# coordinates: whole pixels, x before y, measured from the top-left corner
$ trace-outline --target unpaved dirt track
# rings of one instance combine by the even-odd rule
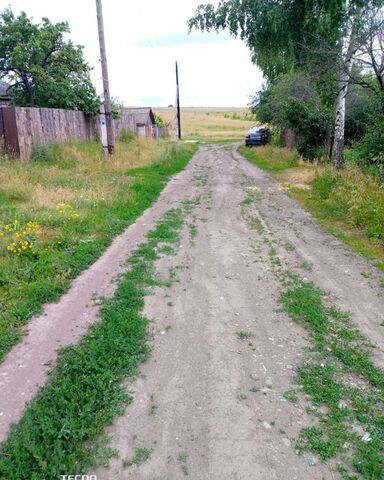
[[[191,181],[189,171],[184,171],[173,177],[161,194],[159,200],[150,208],[133,224],[114,240],[111,245],[94,264],[75,279],[69,291],[57,302],[46,306],[43,313],[31,321],[26,328],[26,334],[22,341],[11,350],[0,367],[0,442],[5,439],[11,424],[18,421],[22,415],[25,406],[36,394],[40,385],[45,382],[51,364],[57,358],[57,349],[72,343],[78,342],[90,324],[98,320],[99,306],[98,296],[108,297],[112,295],[116,288],[115,280],[126,268],[126,260],[134,249],[145,240],[146,234],[172,205],[182,199],[186,187]]]
[[[134,397],[134,402],[109,430],[113,446],[121,455],[109,467],[97,470],[98,479],[171,480],[190,478],[194,480],[323,479],[338,478],[330,466],[322,464],[310,455],[298,456],[293,444],[301,428],[315,424],[315,420],[306,413],[304,404],[295,405],[286,401],[283,395],[294,383],[295,368],[301,364],[308,341],[306,332],[278,309],[278,297],[281,287],[275,275],[269,251],[272,244],[285,267],[298,272],[329,292],[332,302],[353,314],[353,320],[376,348],[373,353],[378,364],[384,365],[383,289],[378,286],[379,273],[365,260],[350,252],[335,239],[322,232],[314,219],[285,194],[269,176],[247,162],[231,147],[204,147],[191,161],[185,173],[192,180],[184,192],[184,199],[200,198],[193,212],[198,231],[196,238],[192,239],[187,225],[176,256],[165,256],[156,263],[159,273],[167,277],[170,270],[177,271],[177,280],[170,288],[156,287],[146,299],[145,315],[153,320],[153,355],[142,367],[140,378],[128,386]],[[124,460],[131,460],[137,448],[152,449],[151,457],[141,465],[124,466]],[[247,191],[255,200],[246,209],[264,230],[251,228],[240,203],[247,197]],[[240,331],[252,333],[251,338],[239,339]],[[370,278],[362,277],[361,272],[370,272]]]

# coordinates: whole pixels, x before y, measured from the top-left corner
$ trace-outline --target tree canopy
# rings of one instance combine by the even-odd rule
[[[100,102],[90,78],[90,68],[83,58],[83,47],[74,44],[64,36],[70,32],[68,22],[51,23],[47,18],[43,18],[40,24],[33,23],[24,12],[16,16],[9,8],[0,13],[0,77],[8,82],[16,105],[72,109],[76,109],[95,114],[99,109]]]
[[[358,134],[363,135],[367,129],[356,127],[362,125],[362,119],[372,118],[374,110],[370,107],[363,112],[361,104],[371,105],[371,95],[361,89],[370,89],[380,101],[384,98],[383,21],[380,8],[383,4],[382,0],[221,0],[217,6],[208,3],[200,5],[189,22],[189,30],[216,31],[225,30],[244,41],[250,51],[252,60],[262,70],[267,84],[253,98],[251,105],[261,119],[277,126],[292,128],[298,135],[300,140],[298,146],[304,156],[312,159],[323,146],[326,157],[331,147],[337,152],[338,164],[342,164],[346,118],[349,130],[347,139],[354,140]],[[349,102],[360,119],[357,123],[346,114],[346,99],[349,84],[360,84],[360,90],[354,89],[354,102]]]
[[[267,79],[271,80],[306,61],[308,57],[308,47],[317,44],[319,37],[326,38],[329,43],[337,43],[341,36],[347,9],[355,8],[361,3],[367,3],[360,0],[353,0],[348,7],[346,0],[308,0],[304,2],[300,0],[222,0],[216,8],[210,3],[198,6],[194,17],[189,20],[189,28],[203,30],[226,30],[245,41],[251,52],[253,61],[261,68]]]

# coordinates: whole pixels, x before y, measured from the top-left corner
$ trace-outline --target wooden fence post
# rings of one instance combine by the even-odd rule
[[[1,110],[3,134],[5,150],[7,154],[11,157],[20,157],[20,149],[19,144],[18,131],[16,119],[16,112],[15,107],[2,107]]]

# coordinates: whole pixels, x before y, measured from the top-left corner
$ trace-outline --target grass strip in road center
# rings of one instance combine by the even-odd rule
[[[61,352],[56,366],[51,373],[48,384],[40,389],[38,396],[27,408],[21,421],[14,426],[9,437],[2,446],[0,462],[0,478],[10,480],[44,480],[60,478],[60,475],[84,474],[112,454],[107,447],[107,440],[103,434],[105,427],[121,414],[132,399],[122,384],[124,379],[137,374],[139,364],[148,357],[147,330],[149,320],[142,315],[144,299],[149,287],[162,284],[156,277],[154,263],[163,247],[177,244],[185,213],[184,209],[172,209],[166,213],[155,229],[147,235],[148,240],[137,249],[129,260],[129,270],[123,275],[113,298],[105,300],[101,310],[101,320],[92,326],[79,345],[67,347]]]
[[[368,342],[351,323],[350,315],[333,306],[328,305],[325,299],[326,295],[311,283],[304,281],[289,272],[286,277],[287,285],[280,298],[281,305],[291,318],[301,324],[308,330],[313,341],[313,347],[308,361],[298,369],[297,381],[304,393],[311,398],[315,406],[311,413],[315,413],[319,419],[319,426],[303,429],[297,444],[298,451],[310,451],[318,455],[323,461],[335,456],[340,460],[339,471],[345,479],[351,480],[361,478],[373,480],[382,480],[384,475],[384,372],[371,361]]]

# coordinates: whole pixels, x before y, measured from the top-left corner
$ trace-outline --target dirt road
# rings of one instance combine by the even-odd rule
[[[75,281],[70,291],[58,303],[47,306],[43,315],[33,320],[23,341],[11,351],[0,368],[0,438],[5,439],[10,423],[20,419],[26,402],[31,400],[46,377],[50,362],[56,360],[56,347],[77,341],[90,323],[97,320],[99,305],[96,296],[112,294],[116,286],[112,280],[125,269],[125,260],[167,210],[186,200],[192,201],[193,209],[188,215],[176,255],[165,255],[155,264],[159,274],[174,280],[170,287],[156,287],[146,299],[145,315],[152,319],[153,351],[150,360],[142,366],[141,376],[127,387],[133,393],[134,401],[109,430],[113,446],[119,451],[119,458],[113,460],[111,466],[97,471],[98,479],[177,480],[187,477],[194,480],[329,479],[337,477],[330,465],[322,464],[314,455],[297,455],[294,443],[301,429],[316,424],[316,418],[307,414],[305,402],[288,402],[284,395],[294,384],[295,368],[302,363],[309,342],[307,333],[279,309],[278,299],[282,287],[276,272],[276,262],[310,280],[327,291],[332,302],[352,314],[353,321],[374,345],[374,360],[384,367],[383,289],[379,285],[379,273],[365,260],[351,252],[319,228],[315,220],[285,194],[271,178],[238,155],[235,147],[202,147],[187,167],[168,184],[157,203],[119,237],[99,260]]]
[[[317,286],[329,291],[332,302],[352,313],[353,320],[376,347],[375,360],[383,366],[384,329],[382,325],[384,308],[383,289],[378,286],[378,273],[363,259],[347,250],[335,239],[322,232],[315,220],[286,195],[272,179],[238,155],[233,147],[207,147],[200,150],[184,173],[190,180],[184,191],[184,198],[198,200],[176,255],[157,261],[157,270],[165,276],[176,271],[176,280],[170,288],[156,288],[146,301],[145,314],[153,320],[153,355],[142,368],[142,376],[129,386],[136,400],[109,430],[120,456],[110,467],[97,471],[98,479],[173,480],[187,477],[194,480],[327,479],[338,477],[329,465],[321,464],[313,455],[297,455],[293,443],[301,428],[316,424],[315,418],[306,413],[306,405],[287,402],[283,395],[294,383],[295,369],[302,361],[308,341],[306,332],[278,309],[278,298],[281,287],[275,273],[270,250],[272,245],[284,266],[314,281]]]

